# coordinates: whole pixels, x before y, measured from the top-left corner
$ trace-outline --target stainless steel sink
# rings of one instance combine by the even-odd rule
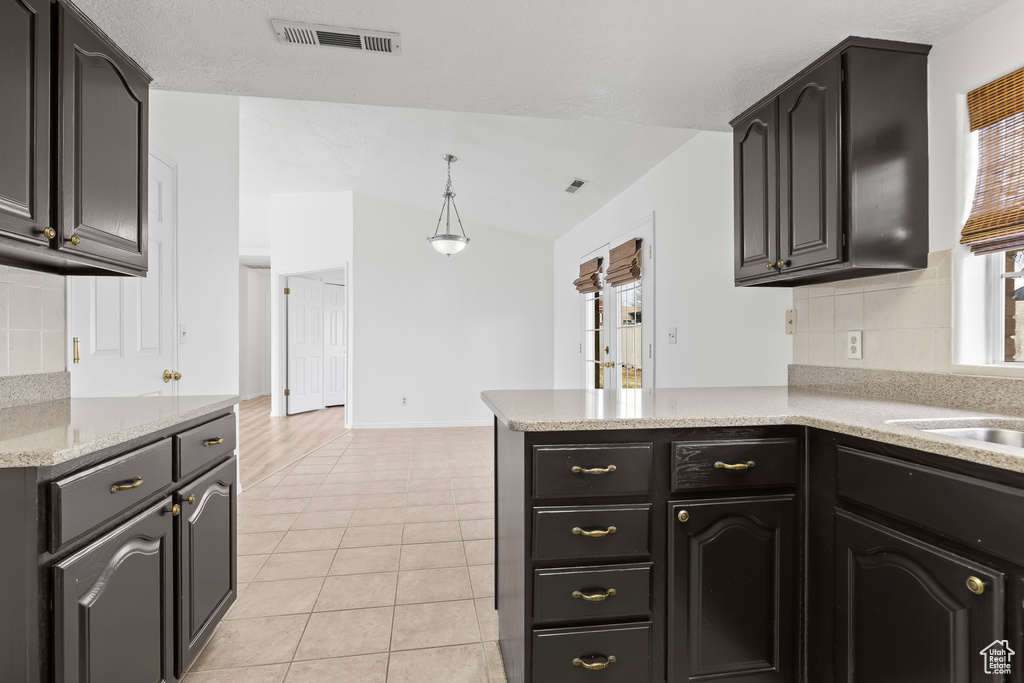
[[[992,427],[962,427],[958,428],[939,428],[925,429],[921,431],[986,442],[1024,448],[1024,431]]]

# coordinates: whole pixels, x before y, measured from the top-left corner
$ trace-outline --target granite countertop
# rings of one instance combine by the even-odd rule
[[[975,426],[980,418],[983,425],[1024,430],[1024,418],[1020,415],[998,414],[790,387],[742,387],[603,391],[587,390],[495,391],[482,392],[482,400],[509,429],[523,432],[777,425],[799,425],[831,431],[1024,473],[1024,449],[925,432],[921,428]]]
[[[215,395],[209,396],[90,398],[66,399],[0,409],[0,468],[41,467],[52,466],[165,429],[234,405],[239,401],[239,396]]]

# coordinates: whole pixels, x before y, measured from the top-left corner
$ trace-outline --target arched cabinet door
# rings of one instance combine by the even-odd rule
[[[982,650],[1009,637],[1004,631],[1005,586],[1002,573],[841,511],[837,513],[836,620],[837,667],[835,681],[845,683],[969,683],[1004,680],[1001,674],[987,674]]]
[[[78,254],[116,269],[142,274],[147,269],[148,167],[148,76],[73,8],[60,3],[57,12],[59,50],[58,61],[58,140],[59,233],[55,241],[57,249],[71,255]]]
[[[759,109],[749,114],[743,119],[734,123],[733,142],[734,164],[734,199],[735,279],[739,280],[776,274],[772,270],[778,255],[777,136],[777,101],[773,99]]]
[[[797,641],[796,601],[795,524],[793,495],[670,502],[669,551],[668,682],[679,683],[704,679],[727,683],[790,683],[796,676],[794,664]]]
[[[235,480],[237,459],[232,458],[178,492],[177,498],[181,507],[180,526],[178,534],[180,566],[179,589],[179,644],[176,672],[180,677],[196,658],[235,599],[237,586]]]
[[[45,247],[48,241],[44,235],[49,219],[49,130],[50,0],[0,0],[0,129],[0,235]]]
[[[54,566],[55,680],[59,683],[109,683],[115,681],[158,683],[174,681],[172,670],[173,643],[173,561],[171,500],[165,500],[58,564]]]

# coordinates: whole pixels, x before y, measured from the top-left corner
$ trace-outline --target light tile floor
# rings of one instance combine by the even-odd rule
[[[497,614],[493,608],[493,440],[491,428],[352,430],[240,494],[238,502],[238,599],[183,683],[493,683],[506,681],[497,642]]]

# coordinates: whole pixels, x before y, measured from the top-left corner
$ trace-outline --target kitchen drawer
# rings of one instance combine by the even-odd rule
[[[652,457],[652,444],[634,444],[560,445],[535,446],[533,452],[533,489],[535,498],[565,498],[622,495],[648,495],[651,485]]]
[[[907,521],[985,553],[996,555],[1024,565],[1024,525],[1016,523],[1024,512],[1024,491],[1017,489],[923,466],[895,460],[840,446],[837,455],[837,492],[839,497]]]
[[[593,683],[596,679],[602,683],[648,683],[651,679],[651,622],[630,625],[541,630],[533,631],[533,683]],[[607,665],[602,670],[587,670],[582,664],[593,666]]]
[[[790,486],[797,484],[800,449],[798,438],[765,438],[763,439],[700,441],[678,441],[671,444],[672,462],[672,492],[697,490],[734,489],[753,487]]]
[[[601,619],[606,620],[627,617],[644,617],[651,613],[651,563],[612,566],[540,569],[534,571],[534,622],[542,622]]]
[[[155,444],[129,453],[50,483],[51,515],[50,551],[55,552],[65,544],[147,498],[171,483],[172,457],[171,439],[166,439]],[[118,490],[114,487],[125,487]]]
[[[581,559],[626,556],[647,556],[650,551],[650,505],[618,505],[612,506],[562,507],[534,508],[534,559]]]
[[[234,452],[236,445],[236,431],[235,414],[231,413],[176,436],[177,454],[175,466],[175,481],[183,479],[193,472]]]

